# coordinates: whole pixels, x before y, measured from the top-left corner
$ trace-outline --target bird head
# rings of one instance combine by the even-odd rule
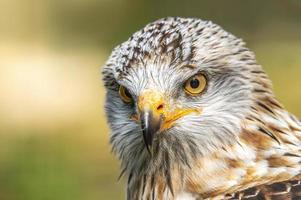
[[[253,54],[244,45],[242,41],[213,23],[196,19],[172,18],[166,18],[154,22],[135,33],[126,41],[114,49],[103,69],[103,78],[107,92],[106,97],[106,112],[111,130],[111,142],[114,150],[125,164],[126,168],[132,165],[134,169],[138,162],[142,166],[146,159],[157,159],[155,163],[166,162],[167,157],[181,163],[186,164],[196,156],[203,155],[232,144],[236,142],[244,120],[250,111],[255,97],[253,90],[260,89],[269,92],[269,83],[262,75],[261,67],[257,65]]]

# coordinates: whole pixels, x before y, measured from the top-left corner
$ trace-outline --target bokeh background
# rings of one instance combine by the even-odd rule
[[[246,41],[249,48],[256,52],[258,61],[268,73],[274,84],[275,92],[287,109],[301,117],[301,7],[301,0],[251,0],[247,1],[235,0],[194,0],[188,1],[176,0],[0,0],[0,200],[82,200],[123,199],[125,180],[117,181],[119,166],[117,159],[111,154],[108,139],[108,130],[103,110],[104,90],[101,80],[100,69],[113,47],[126,39],[135,31],[141,28],[147,23],[162,17],[171,16],[196,17],[213,21]]]

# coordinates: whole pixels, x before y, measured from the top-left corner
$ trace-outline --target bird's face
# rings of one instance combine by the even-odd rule
[[[109,123],[112,131],[111,140],[114,150],[119,153],[120,158],[126,162],[134,158],[139,159],[141,155],[147,156],[147,150],[155,155],[165,151],[174,158],[181,157],[191,158],[195,155],[203,155],[209,152],[234,142],[241,128],[242,120],[250,110],[252,88],[252,77],[248,76],[248,72],[254,69],[245,63],[254,61],[253,55],[244,47],[242,42],[216,25],[199,20],[183,19],[165,19],[149,25],[142,30],[136,33],[127,41],[114,50],[103,71],[104,79],[107,91],[106,108]]]
[[[205,73],[196,69],[192,70],[192,66],[182,66],[181,69],[171,69],[168,63],[165,64],[161,63],[159,65],[153,62],[152,66],[145,67],[139,66],[129,73],[126,78],[122,79],[119,86],[118,92],[123,105],[127,104],[127,108],[131,111],[130,115],[125,117],[131,120],[131,123],[135,123],[139,125],[140,132],[142,132],[143,138],[147,149],[151,151],[152,144],[155,137],[159,134],[176,134],[176,132],[185,132],[185,124],[192,124],[196,118],[201,116],[205,102],[200,97],[205,91],[207,87],[207,79]]]

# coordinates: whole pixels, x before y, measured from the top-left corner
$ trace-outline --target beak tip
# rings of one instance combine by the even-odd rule
[[[145,145],[149,153],[151,154],[150,148],[152,148],[152,144],[153,142],[154,136],[160,129],[161,125],[161,121],[162,121],[161,117],[154,117],[152,111],[145,111],[141,113],[141,126],[143,134],[143,138],[145,143]]]

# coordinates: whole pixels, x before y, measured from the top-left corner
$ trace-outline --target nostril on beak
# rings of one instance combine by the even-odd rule
[[[157,111],[162,112],[164,107],[164,106],[165,105],[161,104],[157,107]]]

